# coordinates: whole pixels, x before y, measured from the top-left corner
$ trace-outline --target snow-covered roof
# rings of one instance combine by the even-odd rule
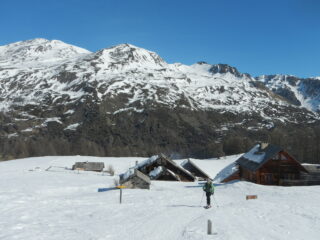
[[[122,181],[126,181],[128,179],[132,176],[133,176],[136,169],[138,170],[144,167],[145,166],[149,165],[156,161],[159,157],[158,155],[155,155],[139,163],[135,166],[126,171],[125,173],[121,174],[120,173],[120,177]],[[150,171],[149,177],[150,176],[151,172]],[[152,172],[156,170],[154,168],[154,170]],[[159,170],[156,171],[160,171],[160,168]],[[154,174],[157,172],[152,173]]]
[[[127,181],[134,177],[137,177],[141,179],[150,184],[150,177],[137,170],[136,168],[131,168],[123,174],[120,174],[120,184],[123,184]]]
[[[160,166],[156,168],[149,173],[149,176],[153,179],[157,178],[157,176],[159,176],[164,170],[165,169],[161,166]]]
[[[134,175],[135,170],[134,168],[130,168],[130,169],[125,172],[126,173],[120,174],[120,178],[121,182],[125,182],[127,180],[132,176]]]
[[[159,157],[159,155],[155,155],[153,156],[148,159],[137,164],[134,168],[138,169],[150,164],[156,161]]]
[[[150,170],[148,166],[154,164],[154,167],[157,168],[162,165],[164,168],[163,170],[169,171],[170,169],[174,176],[178,174],[180,178],[187,179],[191,181],[194,181],[194,176],[188,171],[179,165],[175,162],[165,156],[166,155],[161,154],[159,155],[155,155],[146,160],[141,162],[137,164],[134,168],[137,169],[145,174],[149,175],[150,172],[154,172],[152,174],[160,173],[160,169],[155,170],[155,169]],[[153,163],[159,160],[159,162],[155,164]]]
[[[198,177],[206,178],[210,178],[210,176],[201,169],[193,162],[189,159],[187,159],[183,161],[180,165],[186,170],[192,174]]]
[[[266,153],[262,151],[260,151],[260,144],[255,145],[250,151],[249,151],[242,156],[242,157],[254,162],[259,163],[261,163],[265,157]]]
[[[217,183],[224,182],[222,181],[229,177],[233,174],[239,170],[238,165],[236,161],[234,162],[233,162],[221,170],[216,176],[213,180],[213,182]]]
[[[257,144],[249,151],[237,160],[238,164],[243,167],[252,171],[255,171],[266,162],[276,155],[278,153],[283,150],[281,147],[274,145],[270,144],[266,146],[266,147],[262,149],[260,144]]]

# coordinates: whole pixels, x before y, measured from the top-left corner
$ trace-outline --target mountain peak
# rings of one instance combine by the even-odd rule
[[[211,69],[209,71],[214,74],[219,73],[223,74],[226,73],[230,73],[238,77],[242,76],[241,75],[239,71],[237,70],[238,69],[227,64],[214,64],[216,65],[212,65]]]
[[[124,43],[100,50],[96,54],[103,62],[108,63],[112,65],[131,65],[129,66],[136,65],[142,65],[146,67],[162,67],[168,64],[156,53],[133,45],[132,44]]]
[[[42,38],[36,38],[29,40],[16,42],[8,45],[0,46],[0,58],[1,66],[10,66],[15,65],[29,67],[38,67],[42,65],[46,65],[46,66],[61,62],[81,55],[90,53],[89,51],[63,42],[58,40],[50,40]]]

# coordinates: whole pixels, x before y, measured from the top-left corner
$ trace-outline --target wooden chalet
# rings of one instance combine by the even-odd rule
[[[193,175],[170,159],[163,154],[153,156],[145,161],[142,162],[138,164],[135,168],[137,169],[146,175],[147,175],[154,170],[159,167],[163,167],[163,170],[168,170],[171,172],[165,171],[169,174],[165,174],[158,178],[158,180],[173,180],[172,177],[172,173],[177,176],[173,178],[175,179],[179,179],[181,181],[190,182],[195,181],[195,177]]]
[[[265,143],[261,143],[256,145],[248,152],[242,156],[236,161],[239,167],[239,179],[253,182],[258,184],[271,185],[288,185],[285,183],[294,180],[300,180],[303,173],[308,173],[308,171],[296,160],[287,152],[282,148],[278,146]]]
[[[210,176],[199,168],[196,164],[189,159],[187,159],[181,163],[181,166],[195,176],[203,180],[209,178],[210,178]]]

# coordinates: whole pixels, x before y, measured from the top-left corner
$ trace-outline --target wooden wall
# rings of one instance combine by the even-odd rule
[[[232,175],[231,175],[223,180],[222,183],[231,182],[229,181],[239,180],[240,178],[239,171],[234,172]]]
[[[282,180],[296,180],[300,179],[300,172],[305,170],[304,168],[286,152],[280,152],[276,156],[269,160],[263,165],[255,172],[245,169],[240,166],[240,173],[241,179],[260,184],[267,185],[281,185]]]

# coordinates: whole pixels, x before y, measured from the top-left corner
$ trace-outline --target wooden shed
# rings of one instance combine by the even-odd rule
[[[77,162],[72,166],[72,170],[76,170],[91,171],[102,172],[105,166],[103,162]]]
[[[150,185],[151,183],[150,178],[146,175],[142,173],[136,169],[130,169],[125,173],[120,175],[120,179],[119,183],[127,188],[136,189],[150,189]]]
[[[161,155],[156,155],[138,164],[135,168],[137,169],[146,175],[149,175],[149,173],[160,166],[164,167],[165,169],[169,170],[177,176],[180,181],[190,182],[195,181],[195,177],[193,175],[170,159],[163,154],[159,154]],[[164,178],[160,180],[170,180],[165,178]]]
[[[309,172],[307,173],[301,173],[301,179],[299,183],[294,185],[308,185],[306,186],[313,185],[320,185],[320,164],[302,164],[302,166]],[[288,185],[293,183],[290,182],[286,183],[288,184]]]
[[[203,180],[209,178],[210,178],[210,176],[202,170],[193,162],[189,159],[187,159],[181,163],[181,166],[195,176]]]
[[[285,185],[284,183],[288,180],[301,180],[301,173],[308,173],[308,171],[296,160],[287,152],[282,148],[278,146],[265,143],[260,143],[255,146],[248,152],[242,156],[236,161],[239,166],[239,175],[240,179],[260,184],[269,185]]]
[[[315,174],[320,175],[320,164],[307,164],[305,163],[301,165],[311,174]]]

